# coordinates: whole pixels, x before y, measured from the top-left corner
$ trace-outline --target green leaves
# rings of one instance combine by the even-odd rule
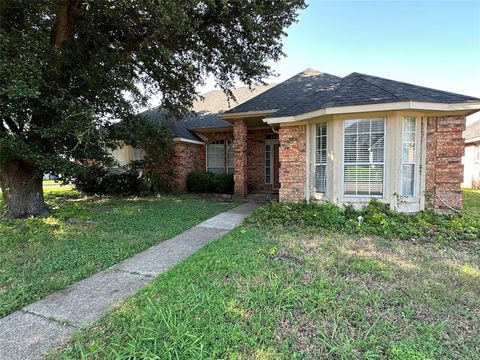
[[[102,129],[120,120],[135,122],[139,134],[150,135],[127,140],[133,143],[143,141],[143,146],[152,160],[169,152],[166,129],[150,128],[138,118],[133,118],[139,107],[144,107],[152,94],[159,93],[163,106],[174,116],[187,112],[197,95],[196,88],[207,76],[212,75],[220,87],[226,89],[238,80],[252,85],[271,73],[265,64],[270,59],[276,60],[282,55],[280,42],[284,29],[296,21],[297,11],[305,6],[303,0],[261,1],[208,1],[189,0],[159,1],[141,0],[129,2],[95,1],[69,2],[68,16],[57,9],[63,2],[33,2],[22,0],[0,2],[0,162],[23,160],[33,161],[40,172],[53,172],[68,176],[75,164],[95,160],[102,161],[108,156],[105,149],[113,146],[114,139]],[[164,147],[161,154],[155,154],[154,147]]]
[[[464,240],[480,240],[480,221],[470,216],[448,216],[436,214],[430,211],[423,211],[413,215],[402,214],[389,210],[389,206],[373,200],[361,210],[356,210],[350,206],[341,208],[329,203],[324,204],[306,203],[291,204],[285,203],[273,203],[258,209],[246,220],[251,224],[273,226],[306,226],[318,229],[338,231],[349,234],[368,234],[379,235],[391,238],[399,238],[407,240],[417,240],[436,241],[441,243],[446,242]]]

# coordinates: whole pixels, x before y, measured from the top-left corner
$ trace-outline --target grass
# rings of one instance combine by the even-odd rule
[[[43,219],[5,220],[0,221],[0,318],[51,293],[89,276],[139,252],[155,244],[179,234],[198,223],[218,213],[233,207],[236,203],[224,203],[199,197],[173,196],[122,199],[110,198],[85,198],[69,188],[58,187],[45,189],[47,201],[54,211],[53,216]]]
[[[479,241],[461,241],[449,243],[406,241],[383,237],[347,235],[305,227],[270,227],[253,226],[239,228],[209,245],[169,271],[159,276],[157,280],[108,315],[97,325],[76,335],[75,339],[63,348],[48,355],[53,359],[324,359],[478,359],[480,348],[480,245]],[[467,212],[478,212],[480,194],[467,192],[466,197]]]
[[[464,213],[470,216],[475,218],[480,219],[480,190],[470,189],[465,188],[464,190],[463,188],[464,198]]]

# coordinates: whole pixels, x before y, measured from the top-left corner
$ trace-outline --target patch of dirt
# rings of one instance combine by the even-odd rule
[[[279,252],[271,256],[271,258],[278,260],[292,263],[298,265],[302,266],[305,264],[305,260],[290,254],[282,252]]]
[[[86,229],[94,227],[97,223],[96,221],[90,220],[82,221],[75,218],[67,218],[66,221],[66,223],[72,225],[82,228],[86,228]]]
[[[309,357],[315,354],[318,354],[319,350],[318,346],[315,340],[317,338],[318,330],[318,325],[310,315],[300,311],[296,311],[293,316],[293,319],[283,318],[279,320],[277,332],[276,336],[279,341],[284,342],[289,340],[293,340],[294,347],[296,351],[304,352]]]

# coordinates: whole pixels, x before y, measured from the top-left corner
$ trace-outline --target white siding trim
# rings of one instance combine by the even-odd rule
[[[263,121],[269,124],[276,124],[301,121],[325,115],[334,114],[358,113],[365,112],[388,111],[397,110],[418,110],[441,111],[475,110],[480,110],[480,102],[468,102],[451,104],[445,103],[415,102],[416,101],[407,101],[403,102],[362,105],[332,107],[292,116],[280,117],[266,117]]]
[[[188,139],[179,137],[176,137],[172,139],[174,140],[172,141],[177,142],[181,142],[190,143],[194,144],[205,145],[205,143],[201,141],[193,140]]]

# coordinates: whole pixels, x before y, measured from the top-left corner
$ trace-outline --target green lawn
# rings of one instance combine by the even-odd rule
[[[464,197],[464,211],[468,216],[472,216],[477,218],[480,219],[480,190],[468,189],[463,189]]]
[[[49,355],[54,359],[283,359],[478,359],[480,348],[480,241],[461,241],[450,243],[403,241],[381,237],[347,235],[298,227],[267,227],[254,225],[239,228],[211,244],[161,276],[152,284],[111,313],[99,324],[79,334],[64,348]],[[479,212],[480,193],[466,192],[467,213]]]
[[[218,213],[232,208],[235,203],[226,203],[189,196],[164,196],[156,198],[121,199],[109,198],[85,198],[69,188],[57,187],[45,189],[47,200],[54,211],[54,216],[45,219],[0,220],[0,318],[53,292],[104,269],[157,243],[172,237],[186,230],[192,226]],[[0,209],[3,207],[0,199]]]

